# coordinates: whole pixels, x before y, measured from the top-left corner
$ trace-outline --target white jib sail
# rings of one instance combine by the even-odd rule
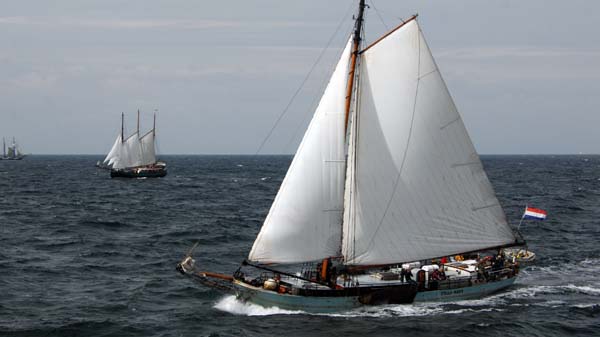
[[[511,243],[515,239],[467,132],[416,21],[412,20],[364,52],[361,59],[359,99],[355,155],[356,168],[351,169],[354,181],[354,190],[346,205],[351,212],[346,219],[342,250],[347,264],[375,265],[427,259]]]
[[[141,155],[142,161],[142,165],[148,165],[156,163],[155,144],[155,132],[152,130],[144,135],[140,140],[142,153]]]
[[[121,134],[119,134],[113,145],[111,149],[104,160],[103,163],[110,165],[111,165],[114,160],[118,155],[120,151],[122,141],[121,138]]]
[[[287,173],[265,221],[248,257],[252,261],[267,263],[293,263],[317,260],[322,258],[339,254],[341,235],[345,163],[344,128],[345,113],[344,109],[351,41],[349,40],[344,50]]]

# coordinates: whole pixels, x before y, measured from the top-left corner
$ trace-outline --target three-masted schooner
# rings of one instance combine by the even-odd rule
[[[21,160],[26,157],[26,155],[22,153],[14,137],[12,139],[12,144],[7,147],[9,148],[7,148],[5,139],[3,137],[3,150],[2,157],[0,157],[0,160]]]
[[[262,305],[294,310],[319,311],[337,311],[367,305],[457,300],[479,297],[511,286],[518,272],[518,263],[504,257],[501,249],[525,244],[521,237],[511,229],[419,26],[415,15],[365,48],[361,39],[365,1],[361,0],[353,34],[348,41],[248,257],[232,276],[198,270],[190,252],[177,266],[179,271],[208,286],[234,291],[240,299]]]
[[[111,169],[110,177],[138,178],[147,177],[163,177],[167,175],[166,163],[157,161],[155,148],[156,136],[156,115],[154,115],[153,129],[140,136],[140,113],[138,109],[137,122],[137,131],[125,139],[124,134],[124,114],[122,113],[121,131],[116,140],[113,146],[102,163],[96,166],[104,166]]]

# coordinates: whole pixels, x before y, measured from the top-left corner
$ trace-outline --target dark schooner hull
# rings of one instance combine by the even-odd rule
[[[147,166],[145,167],[132,168],[118,169],[111,169],[110,174],[111,178],[154,178],[165,177],[167,174],[167,170],[165,166]]]
[[[25,158],[25,157],[23,154],[22,156],[14,157],[0,157],[0,160],[21,160]]]

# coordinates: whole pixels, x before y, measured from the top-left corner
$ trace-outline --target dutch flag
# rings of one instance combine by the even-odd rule
[[[523,219],[528,219],[545,220],[547,215],[546,211],[539,209],[528,207],[526,207],[525,212],[523,216]]]

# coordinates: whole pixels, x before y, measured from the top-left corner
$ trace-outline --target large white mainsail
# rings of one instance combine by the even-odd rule
[[[287,173],[258,236],[248,257],[252,261],[267,263],[292,263],[310,261],[339,254],[340,248],[345,166],[344,125],[345,115],[344,108],[351,44],[351,38],[345,48]]]
[[[356,143],[355,158],[348,165],[356,165],[348,170],[351,190],[347,194],[342,252],[347,264],[364,265],[376,265],[419,260],[488,248],[516,241],[463,123],[416,21],[412,20],[382,39],[362,53],[361,61],[357,121],[353,138]]]

